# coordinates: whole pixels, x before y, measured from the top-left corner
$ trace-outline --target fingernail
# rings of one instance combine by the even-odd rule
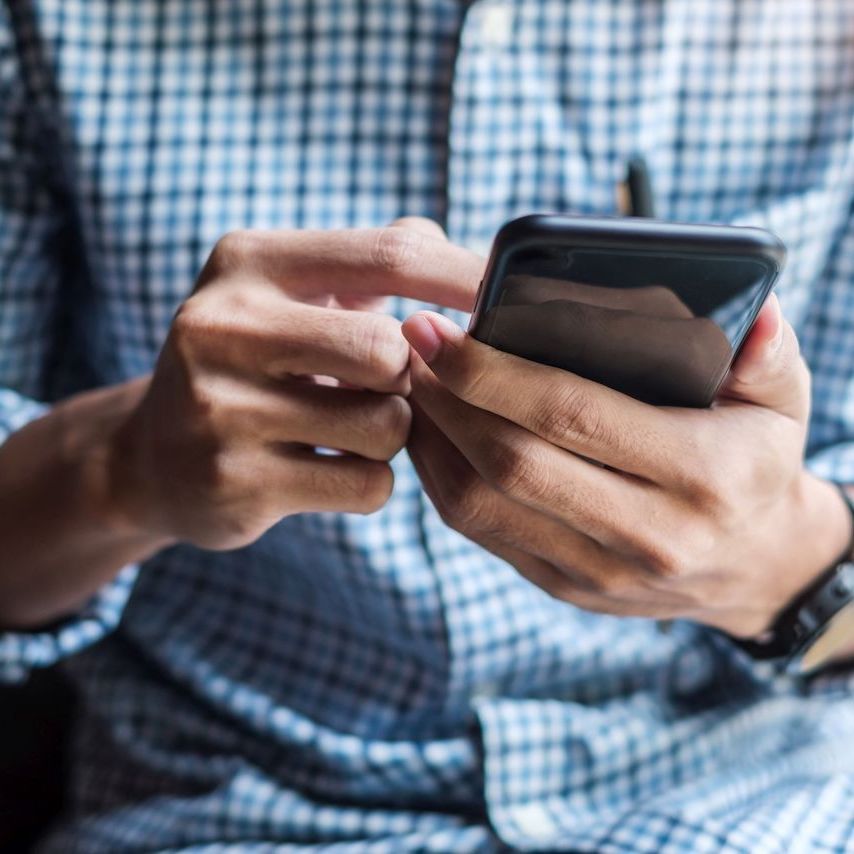
[[[443,316],[435,313],[428,314],[416,314],[406,320],[403,326],[403,333],[407,340],[425,362],[429,364],[437,357],[441,348],[445,342],[455,342],[465,333],[451,321]]]
[[[442,341],[432,323],[423,315],[415,315],[406,320],[402,328],[405,337],[408,342],[418,354],[424,362],[429,363],[435,359],[442,345]]]

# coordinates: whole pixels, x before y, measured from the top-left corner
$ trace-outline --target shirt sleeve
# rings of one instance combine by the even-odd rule
[[[813,410],[806,463],[816,475],[840,483],[854,484],[854,201],[852,201],[847,222],[833,251],[820,293],[812,305],[812,312],[801,340],[802,350],[813,374]]]
[[[47,99],[26,88],[19,58],[27,46],[18,43],[7,4],[0,4],[0,443],[50,408],[46,402],[60,304],[62,265],[58,251],[66,234],[67,218],[63,195],[53,184],[44,158],[45,128],[50,126]],[[23,680],[30,668],[49,665],[96,642],[117,624],[133,583],[135,568],[129,567],[95,596],[79,613],[59,624],[31,633],[0,633],[0,681]]]

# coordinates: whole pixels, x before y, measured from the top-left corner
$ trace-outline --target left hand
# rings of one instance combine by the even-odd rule
[[[835,487],[810,475],[802,466],[810,402],[810,378],[791,326],[783,319],[776,298],[771,297],[759,316],[716,404],[707,410],[654,407],[563,370],[530,362],[479,343],[439,314],[420,313],[408,319],[402,329],[412,347],[413,425],[408,447],[424,486],[446,523],[515,566],[520,573],[556,597],[591,611],[662,619],[689,618],[744,638],[763,636],[781,610],[840,556],[851,534],[848,512]]]

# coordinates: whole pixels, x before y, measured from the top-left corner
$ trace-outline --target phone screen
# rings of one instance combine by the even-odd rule
[[[542,363],[560,367],[653,404],[681,406],[709,406],[771,286],[775,271],[759,258],[688,253],[684,255],[544,246],[516,250],[506,257],[496,286],[490,288],[491,304],[484,306],[473,335],[491,346]]]

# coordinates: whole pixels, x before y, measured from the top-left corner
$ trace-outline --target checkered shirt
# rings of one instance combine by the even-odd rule
[[[118,382],[150,370],[174,314],[216,238],[233,228],[376,226],[410,213],[445,223],[452,240],[483,252],[502,221],[534,210],[614,214],[616,185],[637,152],[648,158],[662,217],[768,226],[788,243],[791,263],[777,290],[815,376],[808,463],[819,475],[854,482],[854,4],[847,0],[56,0],[6,0],[0,11],[0,440],[74,390]],[[67,814],[43,844],[47,852],[454,852],[529,851],[797,853],[854,851],[854,676],[844,671],[801,684],[752,662],[710,630],[683,622],[664,634],[651,621],[594,616],[556,602],[440,522],[403,454],[395,460],[396,487],[388,506],[368,518],[329,514],[288,517],[250,548],[217,555],[178,546],[123,572],[76,616],[40,632],[0,635],[0,674],[11,681],[58,661],[81,692]],[[416,305],[397,300],[392,309],[402,317]]]

